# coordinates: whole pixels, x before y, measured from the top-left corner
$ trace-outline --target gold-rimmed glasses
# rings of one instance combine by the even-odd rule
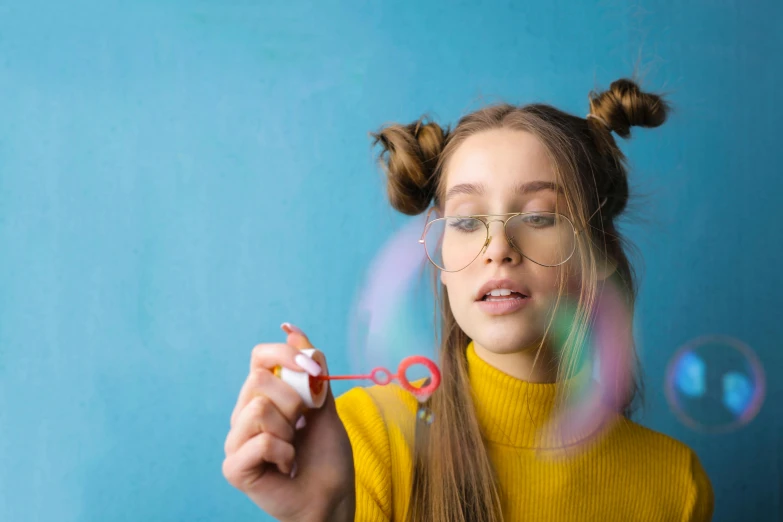
[[[576,246],[576,237],[579,232],[570,219],[561,214],[553,212],[532,212],[459,216],[449,216],[429,220],[434,207],[427,213],[427,222],[419,242],[424,245],[427,256],[431,263],[439,269],[448,272],[457,272],[467,267],[487,249],[492,239],[489,226],[494,221],[503,223],[505,235],[510,246],[521,255],[540,266],[551,267],[562,265],[572,257]],[[604,206],[606,199],[604,199],[596,212]]]

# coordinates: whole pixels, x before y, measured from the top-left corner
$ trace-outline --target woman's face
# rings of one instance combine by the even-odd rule
[[[504,218],[493,216],[490,220],[490,245],[467,268],[456,272],[441,272],[441,281],[446,287],[452,311],[458,324],[474,342],[491,352],[502,354],[536,348],[545,330],[557,292],[559,271],[569,270],[569,289],[576,280],[573,273],[575,255],[566,264],[556,267],[541,266],[520,255],[507,241],[502,221],[491,221]],[[556,182],[555,173],[543,145],[538,138],[528,132],[505,129],[494,129],[472,135],[459,146],[446,166],[446,187],[442,210],[446,216],[486,214],[502,214],[533,211],[554,212],[556,201],[559,212],[565,215],[565,199]],[[513,294],[504,299],[519,299],[515,303],[487,302],[481,289],[488,281],[507,278],[525,297]],[[524,253],[526,245],[517,245]]]

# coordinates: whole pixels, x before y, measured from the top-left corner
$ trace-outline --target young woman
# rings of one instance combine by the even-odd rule
[[[422,239],[439,281],[441,386],[428,402],[436,422],[414,422],[418,401],[397,386],[354,388],[335,401],[330,393],[323,408],[306,412],[296,392],[269,371],[279,365],[317,375],[323,369],[299,350],[311,346],[304,332],[285,322],[286,344],[263,343],[253,349],[250,374],[240,393],[225,446],[224,476],[268,513],[281,520],[434,521],[711,520],[713,505],[712,487],[694,452],[679,442],[634,423],[628,418],[638,383],[633,380],[612,413],[563,437],[549,436],[545,428],[562,406],[563,390],[585,375],[580,351],[605,286],[620,288],[631,314],[637,285],[616,224],[629,199],[626,163],[612,133],[627,139],[631,126],[655,127],[666,121],[667,105],[658,95],[642,92],[632,80],[617,80],[606,93],[591,93],[588,118],[572,116],[548,105],[492,105],[463,117],[452,131],[422,119],[409,125],[389,125],[374,135],[388,176],[388,195],[393,208],[411,216],[429,211]],[[552,325],[563,298],[575,304],[565,341],[555,343]],[[624,347],[628,360],[636,360],[632,341]]]

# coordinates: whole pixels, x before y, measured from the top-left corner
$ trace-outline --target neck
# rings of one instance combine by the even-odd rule
[[[491,366],[515,378],[533,383],[553,383],[557,381],[557,361],[550,347],[539,342],[507,353],[499,353],[491,351],[474,341],[474,349],[477,356]]]

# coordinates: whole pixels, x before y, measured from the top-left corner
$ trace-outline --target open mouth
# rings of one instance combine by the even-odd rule
[[[518,300],[528,298],[528,296],[518,292],[505,290],[498,291],[494,291],[485,295],[480,301],[505,301]]]

